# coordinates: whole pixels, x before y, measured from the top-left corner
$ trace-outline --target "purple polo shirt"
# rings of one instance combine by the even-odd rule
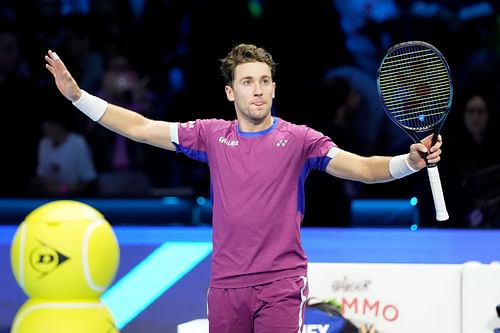
[[[214,119],[172,124],[171,131],[172,142],[176,145],[177,150],[194,159],[208,163],[210,171],[213,209],[213,248],[211,272],[211,286],[218,288],[237,288],[257,285],[292,276],[307,275],[307,258],[301,243],[300,228],[304,211],[304,182],[311,169],[325,170],[334,153],[335,144],[328,137],[308,127],[296,125],[275,117],[273,124],[269,129],[258,132],[241,132],[238,126],[238,122]]]

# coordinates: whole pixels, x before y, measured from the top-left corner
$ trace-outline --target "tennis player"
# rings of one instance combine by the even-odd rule
[[[241,44],[234,47],[221,62],[221,71],[226,83],[225,92],[228,100],[234,103],[236,120],[202,119],[181,123],[152,120],[130,110],[109,103],[81,89],[56,53],[49,50],[46,56],[46,68],[53,74],[58,90],[87,116],[109,129],[136,141],[185,154],[189,157],[207,163],[210,170],[213,205],[213,249],[210,284],[208,295],[208,318],[211,333],[298,333],[303,326],[304,306],[308,294],[307,273],[307,257],[301,244],[300,228],[304,212],[304,182],[311,169],[323,170],[333,176],[368,183],[386,182],[412,174],[426,166],[425,156],[430,163],[437,163],[440,159],[441,139],[431,148],[429,136],[421,143],[411,145],[408,153],[393,157],[374,156],[364,157],[343,150],[335,145],[330,138],[306,126],[297,125],[270,114],[276,87],[274,80],[275,62],[267,51],[254,45]]]

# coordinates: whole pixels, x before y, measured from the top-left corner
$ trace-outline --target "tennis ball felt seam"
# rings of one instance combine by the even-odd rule
[[[20,243],[21,245],[19,249],[18,263],[19,281],[20,286],[24,291],[25,289],[24,268],[25,243],[26,237],[26,231],[27,227],[25,222],[23,221],[20,226],[20,238],[21,236]]]
[[[91,223],[86,229],[83,237],[82,248],[82,260],[84,275],[88,285],[92,289],[100,292],[105,290],[106,288],[102,286],[99,286],[94,282],[90,273],[89,261],[88,256],[89,243],[90,237],[94,229],[103,224],[104,222],[101,218]]]
[[[98,302],[84,302],[78,303],[60,302],[54,303],[47,303],[37,304],[30,306],[17,315],[14,321],[12,328],[11,333],[15,333],[19,328],[20,323],[22,323],[23,319],[31,313],[35,311],[49,308],[54,309],[66,309],[71,308],[69,309],[88,308],[94,308],[105,307],[104,303]]]

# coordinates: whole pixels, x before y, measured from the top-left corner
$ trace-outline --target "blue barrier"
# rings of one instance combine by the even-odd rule
[[[96,198],[89,199],[85,198],[77,199],[71,199],[86,203],[100,211],[110,223],[113,223],[125,225],[129,224],[152,225],[181,225],[192,224],[200,221],[200,219],[193,215],[193,210],[194,204],[191,199],[178,197],[165,197],[161,198],[136,198],[132,199],[128,198],[124,199]],[[0,199],[0,224],[16,224],[20,222],[34,209],[46,203],[57,199],[26,199]]]
[[[74,199],[88,204],[100,211],[110,223],[125,225],[187,225],[210,224],[211,218],[211,201],[203,198],[193,199],[189,197],[169,196],[168,197],[152,198],[79,198]],[[419,224],[419,212],[417,206],[409,199],[359,199],[353,201],[351,206],[352,216],[352,226],[384,227],[407,227]],[[16,224],[20,222],[34,209],[50,201],[59,200],[51,198],[5,198],[0,200],[0,224]]]
[[[403,227],[418,226],[420,221],[420,216],[418,208],[416,205],[416,199],[357,199],[352,201],[351,208],[351,226],[376,227]]]

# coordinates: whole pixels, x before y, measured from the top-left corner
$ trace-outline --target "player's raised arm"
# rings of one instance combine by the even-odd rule
[[[391,158],[380,156],[364,157],[341,149],[329,163],[326,170],[329,174],[340,178],[367,183],[374,183],[390,181],[394,179],[389,170],[389,167]]]
[[[419,143],[411,144],[409,153],[392,157],[379,156],[365,157],[345,151],[339,150],[327,166],[327,172],[332,175],[342,178],[367,183],[377,183],[389,181],[409,175],[423,168],[429,163],[436,163],[440,160],[442,140],[440,134],[436,143],[431,147],[432,134],[424,139]]]
[[[172,123],[148,119],[140,114],[122,107],[115,105],[109,103],[80,89],[78,85],[62,61],[56,53],[49,50],[45,58],[46,62],[46,67],[53,76],[58,90],[80,110],[90,118],[111,130],[130,139],[170,150],[175,150],[175,146],[171,142],[170,130]]]

